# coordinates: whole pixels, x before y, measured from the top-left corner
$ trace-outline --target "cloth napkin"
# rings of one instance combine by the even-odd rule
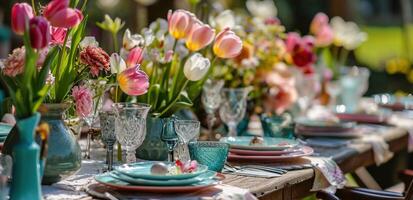
[[[337,164],[330,158],[326,157],[308,157],[312,164],[315,168],[315,177],[313,185],[311,191],[318,191],[323,190],[325,191],[334,193],[337,189],[343,188],[345,186],[346,182],[345,178],[341,170]]]
[[[396,113],[392,115],[389,120],[389,124],[404,128],[405,129],[408,131],[409,135],[408,152],[413,152],[413,112],[411,111],[406,111],[402,112],[394,112]]]
[[[389,150],[389,146],[383,138],[377,135],[364,135],[360,140],[361,142],[370,144],[372,147],[374,154],[374,160],[377,166],[378,166],[386,162],[393,157],[394,153]]]

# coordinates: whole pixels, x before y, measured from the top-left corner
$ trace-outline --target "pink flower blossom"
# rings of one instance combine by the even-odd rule
[[[80,59],[82,63],[87,65],[90,67],[90,71],[93,77],[94,76],[98,76],[100,71],[106,71],[104,72],[110,71],[110,58],[108,54],[102,49],[100,47],[88,46],[87,47],[83,49],[80,53]]]
[[[316,35],[323,27],[328,26],[329,22],[329,18],[328,17],[325,13],[319,12],[314,17],[310,25],[310,31],[311,33]]]
[[[22,47],[14,49],[12,53],[9,56],[3,63],[3,68],[2,70],[4,74],[11,77],[15,77],[15,76],[23,73],[24,72],[25,64],[25,49],[23,45]],[[44,49],[38,51],[39,56],[36,65],[37,70],[40,70],[43,65],[43,64],[48,53],[48,49],[44,47]]]
[[[29,4],[25,3],[15,3],[12,8],[11,15],[11,23],[12,29],[15,33],[22,36],[25,30],[25,26],[26,20],[28,21],[34,17],[34,13],[32,8]]]
[[[79,117],[86,117],[90,115],[92,113],[93,97],[91,90],[85,86],[74,86],[72,90],[72,95],[74,99],[76,108],[76,112]]]
[[[219,33],[218,34],[213,45],[213,51],[216,56],[220,58],[233,58],[239,55],[241,52],[243,44],[240,38],[232,31],[228,28],[225,28],[224,30]]]
[[[66,28],[52,27],[51,30],[51,43],[55,45],[61,45],[63,44],[67,33],[67,29]]]
[[[292,32],[287,34],[286,43],[286,49],[291,62],[298,67],[302,68],[305,67],[310,66],[314,64],[316,60],[316,55],[314,51],[314,45],[315,41],[313,37],[311,36],[304,36],[302,39],[296,32]]]
[[[78,25],[82,20],[83,16],[80,10],[71,8],[69,6],[69,0],[52,0],[44,9],[43,14],[50,22],[53,26],[58,27],[67,28],[71,28]]]
[[[129,53],[127,57],[126,62],[127,67],[132,67],[136,66],[136,65],[141,63],[143,59],[143,52],[142,48],[138,47],[134,47]]]
[[[36,49],[42,49],[48,46],[51,39],[50,32],[50,27],[49,23],[46,19],[46,18],[39,16],[35,17],[34,17],[30,20],[29,29],[31,46]]]
[[[140,70],[139,65],[138,64],[137,66],[129,68],[118,74],[117,77],[118,84],[122,91],[131,96],[138,96],[146,93],[149,87],[149,79],[147,75],[144,71]]]

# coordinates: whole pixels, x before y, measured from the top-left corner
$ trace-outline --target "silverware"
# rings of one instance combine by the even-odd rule
[[[282,173],[272,171],[268,171],[259,169],[249,168],[245,168],[238,166],[226,165],[225,164],[223,173],[231,173],[237,175],[248,176],[252,177],[269,178],[278,177],[282,175]]]

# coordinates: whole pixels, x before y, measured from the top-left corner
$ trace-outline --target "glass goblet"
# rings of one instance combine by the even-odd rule
[[[186,161],[190,159],[189,155],[188,144],[191,141],[199,137],[200,127],[200,122],[196,120],[176,120],[174,124],[175,130],[183,146],[183,152],[180,153],[184,155],[179,155],[183,158],[181,159]]]
[[[208,79],[205,83],[203,87],[203,92],[201,98],[202,103],[207,114],[207,122],[209,137],[212,138],[212,129],[214,124],[216,120],[215,113],[216,111],[219,107],[222,101],[220,92],[224,84],[224,80],[214,81]]]
[[[301,115],[306,115],[307,111],[310,107],[312,103],[312,102],[320,90],[321,89],[320,80],[319,76],[317,74],[313,74],[309,75],[301,74],[301,77],[298,78],[296,87],[299,95],[298,101],[297,101],[301,111]]]
[[[98,80],[90,80],[85,84],[91,89],[92,95],[92,110],[89,114],[85,116],[81,116],[81,117],[86,124],[88,128],[87,137],[87,146],[85,156],[86,159],[90,159],[90,154],[92,135],[94,131],[93,130],[93,125],[96,121],[98,118],[98,114],[99,110],[101,110],[103,103],[102,105],[103,100],[102,98],[107,86],[106,81]]]
[[[112,171],[113,161],[113,152],[114,144],[116,143],[115,124],[115,118],[116,120],[115,113],[112,111],[100,111],[99,114],[101,133],[101,137],[102,141],[106,146],[106,162],[108,166],[108,171]]]
[[[150,105],[146,104],[130,103],[114,103],[113,105],[116,116],[115,123],[115,128],[116,138],[121,145],[125,147],[127,152],[126,161],[127,163],[131,163],[136,162],[136,158],[135,153],[136,149],[142,144],[145,138],[146,132],[146,120],[148,113],[150,109]]]
[[[174,160],[174,158],[173,153],[178,143],[178,136],[175,131],[174,127],[175,119],[173,118],[167,118],[163,119],[163,128],[160,139],[166,144],[168,152],[168,162],[173,162]]]
[[[246,112],[247,104],[247,97],[249,93],[252,89],[252,87],[247,87],[245,88],[235,88],[237,89],[224,88],[221,93],[223,100],[223,102],[220,108],[219,112],[221,120],[227,125],[229,130],[228,134],[231,138],[237,136],[237,131],[236,129],[238,124],[244,117]]]

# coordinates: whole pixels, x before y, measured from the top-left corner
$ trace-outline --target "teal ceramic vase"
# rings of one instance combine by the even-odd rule
[[[13,161],[12,180],[10,190],[10,199],[15,200],[38,200],[42,199],[41,190],[41,177],[42,163],[39,159],[40,152],[40,148],[38,144],[34,141],[35,131],[40,120],[40,113],[37,113],[32,116],[24,119],[17,120],[18,133],[18,137],[17,142],[12,149]]]
[[[173,121],[174,117],[167,118],[163,118],[147,117],[147,131],[145,139],[143,143],[137,150],[137,157],[141,159],[148,160],[154,160],[163,161],[167,160],[168,154],[167,148],[165,143],[161,139],[161,135],[163,131],[174,131]]]
[[[81,166],[81,150],[76,138],[70,129],[64,124],[64,113],[69,108],[69,104],[43,104],[39,110],[40,110],[42,116],[41,121],[49,123],[50,131],[48,142],[48,149],[46,163],[42,183],[45,184],[53,184],[73,174],[79,170]]]

